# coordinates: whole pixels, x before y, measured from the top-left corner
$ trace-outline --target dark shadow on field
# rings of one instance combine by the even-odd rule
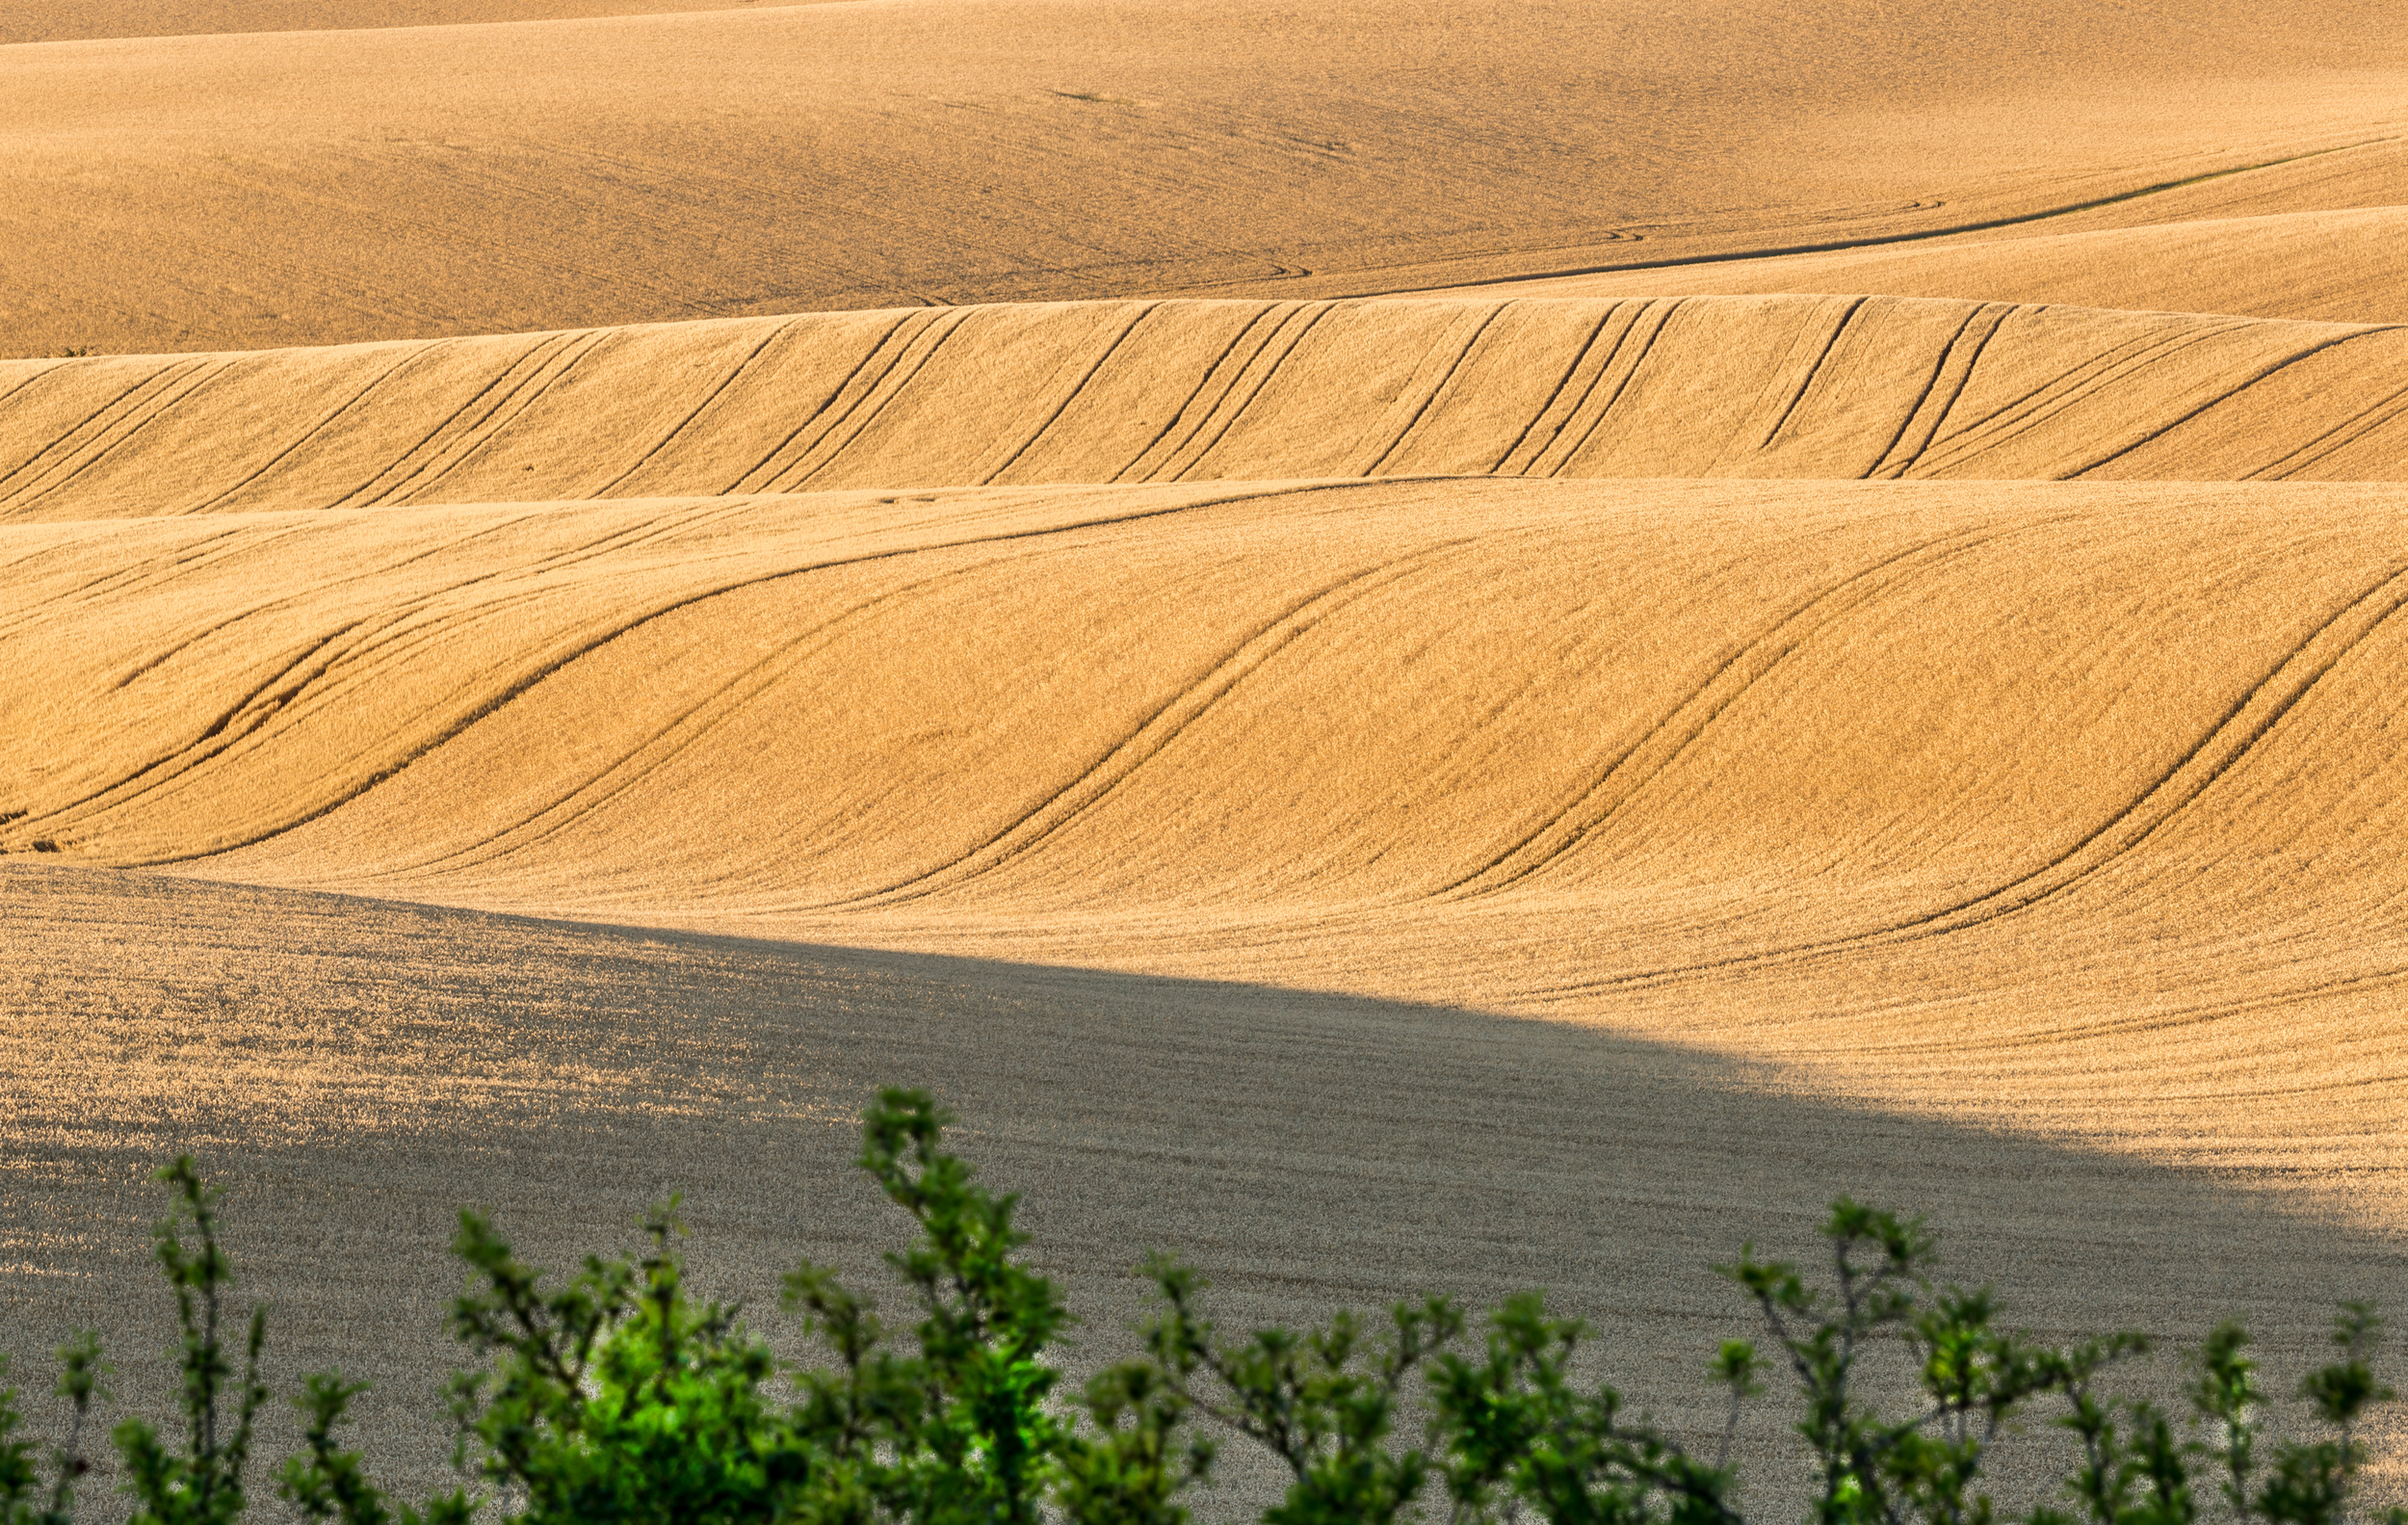
[[[1086,1316],[1082,1360],[1116,1353],[1144,1301],[1128,1269],[1150,1247],[1201,1264],[1232,1327],[1447,1289],[1478,1303],[1533,1285],[1602,1327],[1610,1370],[1633,1398],[1668,1415],[1705,1412],[1698,1366],[1745,1313],[1710,1267],[1748,1239],[1778,1252],[1811,1253],[1820,1207],[1837,1192],[1931,1212],[1958,1275],[2001,1284],[2012,1311],[2042,1330],[2140,1324],[2186,1341],[2227,1312],[2248,1318],[2283,1372],[2313,1354],[2333,1299],[2368,1295],[2408,1308],[2408,1266],[2399,1240],[2317,1220],[2273,1195],[2186,1172],[1768,1091],[1740,1064],[1586,1029],[1251,986],[578,925],[124,875],[0,866],[0,1015],[23,1031],[59,1011],[114,1033],[111,1064],[167,1074],[168,1099],[112,1108],[113,1077],[36,1094],[11,1074],[3,1263],[18,1384],[45,1392],[44,1353],[72,1323],[106,1330],[137,1402],[170,1326],[142,1228],[162,1201],[145,1170],[191,1142],[231,1192],[232,1237],[254,1292],[275,1303],[274,1377],[335,1364],[380,1384],[363,1408],[372,1459],[413,1490],[439,1480],[444,1303],[459,1283],[443,1250],[458,1204],[487,1203],[529,1253],[554,1265],[624,1245],[646,1200],[682,1191],[700,1281],[745,1297],[771,1327],[777,1275],[806,1253],[874,1276],[877,1251],[900,1244],[903,1220],[851,1168],[858,1108],[880,1083],[930,1087],[961,1115],[960,1144],[991,1181],[1023,1191],[1034,1253]],[[172,1077],[289,1052],[293,1067],[347,1083],[223,1095]]]

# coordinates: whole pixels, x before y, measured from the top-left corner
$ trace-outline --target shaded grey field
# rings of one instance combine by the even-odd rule
[[[1205,1267],[1232,1327],[1446,1289],[1479,1303],[1537,1284],[1601,1327],[1612,1377],[1666,1417],[1710,1421],[1699,1363],[1745,1316],[1710,1266],[1749,1239],[1782,1252],[1809,1252],[1819,1207],[1838,1191],[1933,1212],[1956,1273],[1998,1282],[2036,1330],[2136,1323],[2186,1340],[2228,1312],[2250,1320],[2279,1379],[2315,1354],[2331,1299],[2366,1295],[2408,1304],[2408,1260],[2397,1238],[2317,1220],[2255,1186],[1787,1093],[1734,1062],[1566,1026],[1296,990],[596,927],[20,863],[0,867],[0,1084],[7,1086],[9,1342],[20,1362],[85,1322],[144,1365],[170,1328],[142,1231],[160,1202],[147,1169],[189,1145],[233,1189],[232,1240],[273,1315],[275,1380],[332,1363],[380,1384],[361,1411],[372,1459],[411,1490],[440,1482],[444,1302],[458,1283],[442,1250],[456,1206],[482,1202],[541,1261],[624,1246],[647,1198],[682,1190],[700,1280],[766,1305],[780,1272],[807,1253],[870,1275],[903,1222],[850,1168],[854,1115],[877,1084],[929,1086],[961,1113],[961,1144],[995,1182],[1023,1190],[1035,1258],[1086,1315],[1076,1364],[1123,1350],[1143,1291],[1126,1270],[1145,1248],[1171,1249]],[[1767,1405],[1750,1425],[1761,1453],[1778,1422]]]

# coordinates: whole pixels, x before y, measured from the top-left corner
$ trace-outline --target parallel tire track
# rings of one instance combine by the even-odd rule
[[[2315,688],[2408,603],[2408,567],[2395,567],[2320,621],[2307,637],[2279,656],[2254,686],[2156,779],[2055,858],[2011,880],[1932,910],[1847,936],[1639,972],[1548,991],[1550,998],[1607,989],[1646,987],[1701,975],[1815,960],[1946,935],[2032,909],[2066,893],[2137,850],[2189,809],[2246,758]]]
[[[722,496],[834,485],[979,486],[1041,468],[1048,481],[1269,480],[1398,470],[1419,437],[1445,439],[1443,468],[1513,476],[1757,476],[1785,460],[1813,475],[1883,479],[2094,473],[2184,428],[2198,433],[2221,477],[2274,476],[2305,470],[2358,442],[2360,471],[2408,477],[2408,460],[2374,458],[2362,442],[2393,424],[2363,398],[2408,396],[2408,351],[2395,329],[2161,315],[2106,320],[2066,309],[1891,298],[1688,298],[1627,302],[1465,300],[1452,318],[1424,303],[1162,302],[1010,309],[960,307],[876,315],[811,314],[733,334],[615,329],[406,345],[371,360],[346,351],[314,377],[308,352],[138,362],[99,358],[54,362],[0,399],[0,516],[54,518],[429,503],[516,444],[536,445],[508,496],[559,501],[631,491]],[[2357,345],[2328,391],[2259,403],[2267,379],[2345,345]],[[141,486],[152,451],[179,486],[156,501]],[[597,406],[589,438],[558,390],[571,382]],[[298,387],[315,416],[262,429]],[[944,437],[928,452],[894,420],[908,417]],[[1758,408],[1692,407],[1689,398],[1760,396]],[[1059,434],[1071,413],[1112,426]],[[227,438],[222,463],[194,443]],[[719,370],[688,380],[700,353]]]
[[[471,623],[508,616],[512,601],[546,595],[539,574],[560,565],[557,556],[547,566],[499,568],[361,618],[346,620],[311,638],[203,727],[203,733],[74,800],[9,824],[11,837],[36,836],[89,825],[144,798],[186,780],[308,701],[324,697],[328,682],[368,682],[374,670],[359,662],[394,652],[389,643],[463,639]],[[930,539],[925,542],[834,557],[732,578],[648,603],[532,654],[509,671],[479,679],[432,707],[442,717],[425,724],[402,754],[352,776],[328,776],[325,796],[293,808],[282,818],[199,849],[142,857],[144,866],[183,862],[268,840],[339,807],[430,753],[570,663],[666,616],[729,593],[820,571],[950,550],[1034,541],[1263,499],[1295,497],[1353,487],[1351,483],[1311,483],[1183,497],[1168,505],[1110,508],[1059,525]],[[532,585],[504,597],[443,613],[436,627],[410,619],[448,594],[498,579]],[[593,554],[600,541],[561,555]],[[637,538],[637,528],[603,539]],[[392,734],[411,731],[412,724],[398,724]]]
[[[1407,576],[1442,555],[1471,541],[1468,538],[1442,541],[1320,587],[1253,630],[1203,672],[1185,683],[1127,735],[1050,795],[962,855],[870,892],[828,904],[824,908],[862,908],[926,898],[990,872],[1031,851],[1111,796],[1245,680],[1325,619],[1365,595]]]
[[[1795,603],[1769,626],[1744,642],[1630,744],[1595,769],[1586,782],[1532,828],[1466,875],[1439,888],[1437,897],[1453,901],[1500,894],[1555,864],[1600,829],[1694,746],[1727,709],[1819,631],[1893,589],[1985,544],[1996,536],[1969,531],[1933,539],[1893,553]]]

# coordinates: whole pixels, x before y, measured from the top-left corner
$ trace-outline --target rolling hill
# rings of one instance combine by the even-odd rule
[[[848,1120],[876,1083],[939,1085],[1093,1317],[1077,1358],[1100,1359],[1138,1310],[1125,1264],[1156,1246],[1201,1261],[1240,1324],[1450,1286],[1482,1298],[1543,1282],[1608,1329],[1631,1390],[1702,1424],[1695,1365],[1739,1321],[1709,1267],[1749,1237],[1794,1251],[1837,1191],[1924,1207],[2039,1329],[2249,1315],[2282,1375],[2316,1350],[2329,1299],[2408,1294],[2403,689],[2408,454],[2408,31],[2393,4],[2028,0],[1968,11],[1844,0],[1559,1],[1508,7],[905,0],[652,9],[605,0],[404,0],[297,9],[261,0],[88,0],[0,14],[0,1093],[8,1096],[7,1283],[39,1334],[146,1308],[147,1167],[195,1145],[225,1175],[290,1361],[376,1377],[374,1460],[414,1487],[440,1476],[441,1236],[457,1203],[492,1202],[551,1260],[596,1248],[649,1196],[687,1188],[706,1284],[757,1296],[802,1252],[872,1270],[890,1225],[841,1184]],[[2408,1479],[2398,1433],[2378,1435],[2386,1489]]]

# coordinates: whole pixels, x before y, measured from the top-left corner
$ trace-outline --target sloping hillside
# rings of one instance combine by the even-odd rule
[[[1845,0],[1729,0],[1656,7],[1581,0],[1470,7],[1409,1],[862,0],[480,25],[389,24],[510,14],[515,0],[386,0],[382,29],[159,38],[166,0],[83,0],[92,21],[120,16],[130,35],[0,47],[0,238],[12,256],[0,302],[0,354],[227,350],[900,305],[1183,295],[1307,300],[1905,235],[2044,215],[2256,165],[2247,195],[2296,193],[2332,171],[2311,156],[2408,133],[2408,39],[2392,0],[2275,7],[2227,0],[1922,7]],[[272,0],[174,0],[177,32],[273,23]],[[2376,203],[2327,190],[2291,210]],[[515,13],[565,15],[574,6],[529,0]]]
[[[1430,476],[1877,478],[2391,479],[2408,472],[2408,330],[1899,299],[1727,298],[1605,302],[1473,300],[1366,303],[1129,302],[845,314],[251,355],[84,359],[0,365],[0,519],[802,491],[845,487]]]
[[[2391,1220],[2354,1182],[2397,1169],[2391,1096],[2408,1029],[2370,1014],[2398,977],[2396,840],[2408,800],[2395,731],[2408,568],[2391,487],[2011,484],[1605,484],[1439,481],[955,490],[242,515],[10,527],[1,844],[49,862],[175,865],[200,876],[621,921],[1269,981],[1591,1020],[1805,1066],[1894,1053],[1893,1067],[1842,1082],[1908,1109],[1993,1113],[2177,1158],[2326,1170],[2354,1211]],[[2107,1064],[2186,1096],[2150,1125]],[[2375,1131],[2332,1144],[2325,1100]]]

